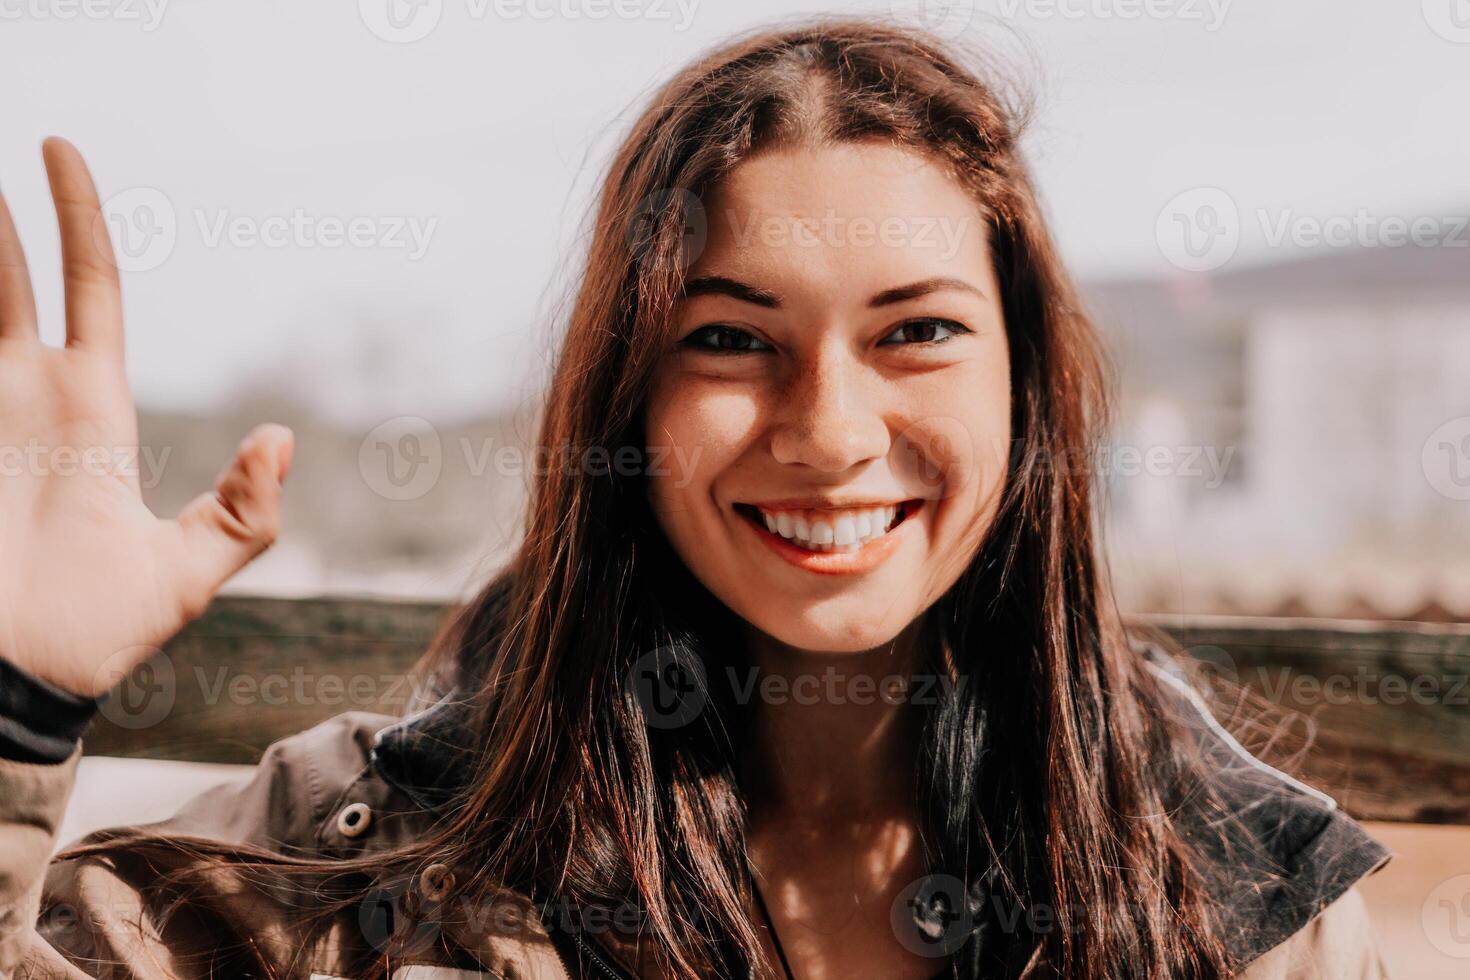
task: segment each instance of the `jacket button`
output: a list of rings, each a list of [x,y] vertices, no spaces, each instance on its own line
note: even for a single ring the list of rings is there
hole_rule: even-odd
[[[455,876],[448,866],[442,863],[435,863],[426,867],[420,874],[420,887],[424,898],[433,901],[441,901],[448,896],[455,883]]]
[[[372,821],[373,814],[371,809],[365,802],[355,802],[342,809],[338,815],[337,822],[337,828],[342,837],[355,838],[366,832]]]

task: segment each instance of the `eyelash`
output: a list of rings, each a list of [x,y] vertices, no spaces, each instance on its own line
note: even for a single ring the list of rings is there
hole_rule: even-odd
[[[956,321],[940,317],[917,317],[898,324],[888,336],[916,325],[933,325],[942,329],[951,331],[950,335],[930,340],[914,342],[922,346],[933,346],[946,342],[956,336],[972,332],[968,328]],[[888,343],[887,336],[880,344]]]
[[[765,344],[750,333],[737,327],[721,324],[711,324],[696,329],[681,341],[681,345],[719,355],[731,355],[763,352],[769,349],[769,344],[763,348],[733,348],[713,346],[699,342],[701,337],[738,336],[759,343]],[[973,332],[956,321],[939,317],[918,317],[901,322],[880,341],[880,346],[892,345],[888,339],[894,334],[917,325],[932,325],[951,332],[948,336],[902,344],[896,346],[936,346],[949,340],[956,336]]]

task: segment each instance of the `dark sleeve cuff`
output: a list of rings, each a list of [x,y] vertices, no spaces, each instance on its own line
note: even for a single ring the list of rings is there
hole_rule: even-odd
[[[0,759],[26,763],[54,764],[66,761],[72,755],[83,732],[98,709],[98,701],[71,694],[31,675],[0,657]]]

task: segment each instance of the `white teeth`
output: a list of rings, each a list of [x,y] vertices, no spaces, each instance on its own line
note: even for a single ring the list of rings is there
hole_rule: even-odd
[[[856,551],[871,541],[887,533],[898,514],[898,506],[882,506],[870,508],[832,513],[829,517],[813,517],[809,523],[806,515],[811,512],[776,512],[760,511],[761,517],[768,530],[809,550],[818,551]]]
[[[811,529],[811,542],[820,545],[831,545],[834,540],[834,532],[832,526],[826,520],[817,519],[812,522]]]
[[[833,532],[834,536],[833,543],[840,547],[846,547],[857,543],[857,535],[855,521],[851,516],[843,516],[838,518],[834,525]]]

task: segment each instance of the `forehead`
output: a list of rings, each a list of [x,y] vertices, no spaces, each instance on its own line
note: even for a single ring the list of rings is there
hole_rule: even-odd
[[[988,222],[982,205],[939,163],[921,152],[879,143],[849,142],[824,147],[769,150],[745,160],[713,188],[706,198],[707,236],[705,247],[690,272],[695,275],[720,274],[772,279],[871,283],[890,278],[964,274],[985,277],[989,271]]]

